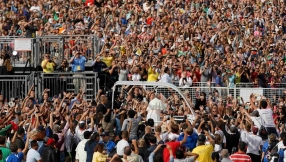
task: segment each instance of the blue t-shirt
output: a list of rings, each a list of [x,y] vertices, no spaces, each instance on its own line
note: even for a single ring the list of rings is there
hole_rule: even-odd
[[[221,76],[217,76],[215,80],[215,83],[221,87],[223,87],[222,79]]]
[[[23,160],[24,156],[25,155],[21,152],[17,154],[13,153],[12,153],[6,158],[6,162],[21,162]]]
[[[84,151],[85,150],[87,154],[86,162],[92,162],[93,155],[94,151],[95,146],[96,148],[97,142],[93,142],[90,144],[87,142],[85,145]]]
[[[102,141],[99,142],[102,143],[105,145],[105,149],[107,150],[107,154],[111,153],[112,151],[115,147],[116,146],[114,142],[113,141],[109,141],[106,143]]]
[[[198,136],[198,134],[193,132],[193,134],[188,136],[187,139],[187,141],[182,145],[189,149],[192,150],[196,147]],[[181,141],[184,139],[184,133],[181,133],[178,139],[176,140]]]

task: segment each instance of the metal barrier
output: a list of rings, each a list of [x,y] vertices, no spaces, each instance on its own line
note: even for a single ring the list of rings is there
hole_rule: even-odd
[[[41,37],[31,38],[31,51],[27,52],[21,51],[16,51],[18,52],[16,56],[13,56],[12,53],[14,51],[15,39],[18,38],[24,38],[22,37],[0,37],[0,50],[6,54],[8,54],[11,56],[14,67],[23,67],[26,63],[29,58],[31,59],[30,61],[32,67],[35,67],[41,63],[41,62],[45,53],[51,54],[51,58],[57,57],[58,59],[54,62],[61,62],[63,58],[70,59],[73,55],[73,51],[79,51],[86,55],[89,60],[94,60],[96,54],[100,52],[99,42],[97,36],[93,35],[63,35],[59,36],[45,36]]]
[[[216,83],[214,82],[193,82],[191,87],[204,87],[208,86],[215,87],[216,85]],[[181,87],[179,85],[179,81],[174,81],[173,84],[178,87]]]
[[[18,51],[18,54],[15,56],[12,55],[13,50],[14,52],[15,46],[15,41],[13,41],[17,38],[22,38],[24,37],[10,36],[8,37],[4,36],[0,36],[0,47],[1,53],[6,54],[8,54],[11,58],[12,63],[14,66],[20,64],[25,64],[27,60],[28,56],[27,52],[22,51]],[[33,58],[33,55],[32,56]]]
[[[57,73],[39,73],[37,80],[38,86],[37,84],[38,90],[37,90],[39,97],[45,88],[50,89],[49,95],[52,96],[61,94],[63,91],[67,92],[71,92],[77,94],[81,88],[85,94],[85,98],[90,101],[90,100],[94,99],[94,96],[97,92],[97,85],[96,87],[97,80],[96,82],[97,77],[97,73],[92,72],[72,73],[64,72],[61,72]]]
[[[24,99],[27,94],[29,90],[34,83],[34,73],[33,73],[29,75],[1,75],[0,80],[0,94],[4,96],[4,97],[7,101],[7,103],[10,98],[14,98],[16,97]]]
[[[259,85],[258,84],[248,83],[236,83],[236,88],[259,88]],[[271,84],[268,84],[269,88],[271,87],[272,88],[286,88],[286,83],[276,83],[272,86],[269,85]]]
[[[51,36],[37,37],[36,40],[36,45],[35,49],[38,53],[37,58],[36,57],[38,64],[43,58],[44,54],[49,53],[51,56],[51,58],[56,58],[58,59],[53,61],[58,62],[59,62],[64,59],[64,58],[68,60],[72,58],[74,54],[73,52],[75,51],[79,51],[83,54],[87,56],[88,60],[94,60],[96,52],[97,53],[99,53],[98,40],[97,36],[93,35],[63,35],[59,36]]]

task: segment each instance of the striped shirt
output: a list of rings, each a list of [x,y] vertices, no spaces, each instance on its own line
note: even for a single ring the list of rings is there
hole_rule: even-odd
[[[249,155],[248,155],[244,153],[243,153],[238,152],[234,154],[229,157],[233,162],[252,162],[252,161]]]

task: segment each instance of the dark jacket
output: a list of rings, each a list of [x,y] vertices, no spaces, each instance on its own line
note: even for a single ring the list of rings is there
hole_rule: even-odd
[[[47,147],[44,147],[41,153],[42,161],[43,162],[56,162],[60,161],[56,158],[56,150],[50,146],[45,146]]]
[[[10,71],[8,71],[6,66],[0,66],[0,75],[13,75],[14,73],[14,68]]]
[[[37,26],[33,25],[29,25],[25,27],[26,31],[26,37],[29,38],[35,38],[36,34],[37,29],[38,30]]]
[[[96,72],[101,73],[99,74],[106,73],[106,72],[102,70],[108,67],[107,66],[103,61],[98,61],[100,62],[93,62],[92,67],[93,67],[93,71]]]
[[[240,134],[237,130],[236,133],[231,133],[231,134],[226,131],[224,126],[222,130],[226,138],[226,149],[228,149],[229,153],[231,153],[233,148],[235,147],[237,151],[237,147],[239,142],[240,136]]]
[[[150,160],[148,159],[150,154],[156,149],[157,145],[151,145],[145,152],[144,157],[144,161],[147,162]]]

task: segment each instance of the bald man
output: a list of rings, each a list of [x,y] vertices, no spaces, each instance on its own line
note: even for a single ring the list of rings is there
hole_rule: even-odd
[[[222,151],[221,149],[221,155],[222,159],[221,162],[232,162],[232,160],[230,160],[229,155],[229,153],[227,149],[223,149]]]

